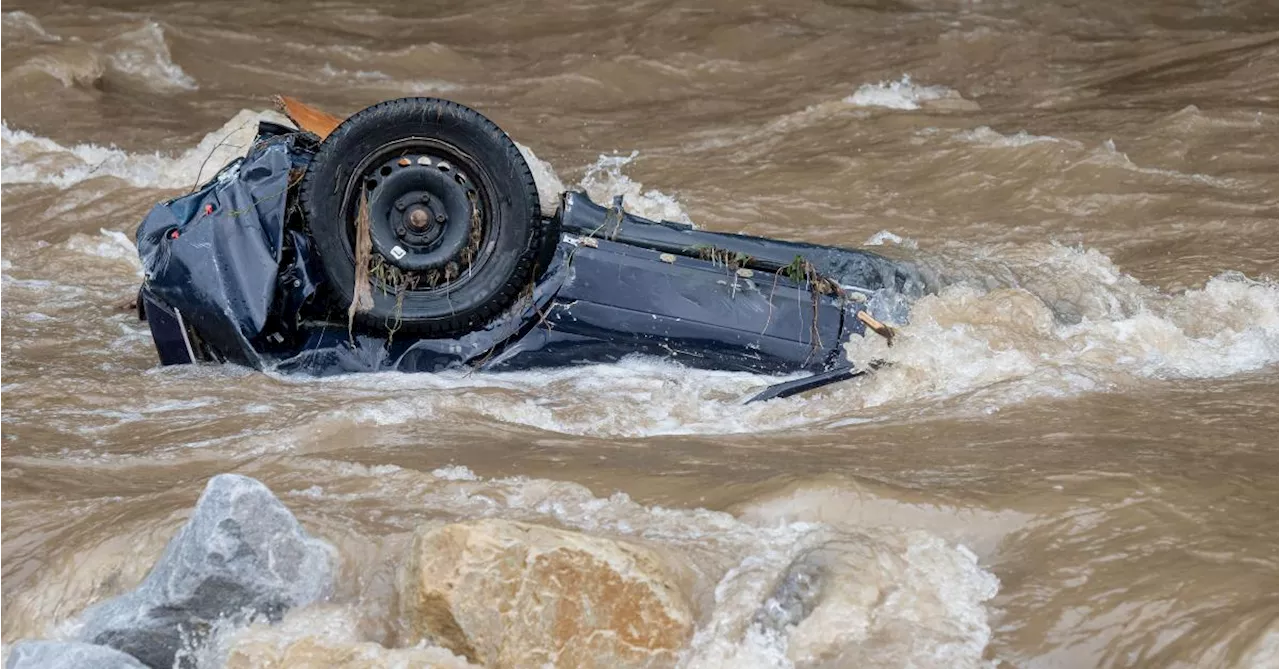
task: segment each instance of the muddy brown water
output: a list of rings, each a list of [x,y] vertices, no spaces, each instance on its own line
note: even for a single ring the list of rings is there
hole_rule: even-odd
[[[691,667],[848,666],[1276,666],[1277,651],[1277,17],[1274,2],[1225,2],[675,2],[259,3],[5,3],[3,22],[3,641],[64,634],[80,609],[140,579],[211,475],[233,470],[266,481],[311,530],[338,546],[344,566],[335,598],[373,642],[399,643],[391,604],[394,567],[416,525],[482,517],[515,518],[671,546],[721,581],[701,592],[700,628],[681,662]],[[688,370],[657,360],[504,375],[368,376],[312,381],[231,368],[157,368],[146,327],[121,309],[140,281],[130,236],[149,206],[212,174],[279,91],[345,115],[386,97],[444,96],[480,109],[536,154],[535,168],[598,197],[624,193],[630,210],[718,229],[877,249],[931,267],[949,286],[914,305],[897,345],[852,341],[850,357],[894,363],[872,377],[795,398],[744,407],[739,401],[770,378]],[[771,581],[815,544],[844,553],[822,587],[832,617],[806,622],[803,637],[759,621]],[[879,601],[840,598],[864,581],[881,590]]]

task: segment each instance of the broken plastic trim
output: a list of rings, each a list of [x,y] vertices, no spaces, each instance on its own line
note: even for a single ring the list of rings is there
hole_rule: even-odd
[[[749,399],[746,403],[750,403],[788,397],[867,374],[878,366],[865,369],[856,369],[851,366],[844,366],[799,379],[780,383],[769,386]]]

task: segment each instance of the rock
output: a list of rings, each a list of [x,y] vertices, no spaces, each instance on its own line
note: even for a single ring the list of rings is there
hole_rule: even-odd
[[[40,640],[18,641],[11,649],[5,665],[6,669],[145,669],[145,665],[130,655],[108,647],[77,642]]]
[[[441,647],[388,648],[376,643],[358,638],[356,630],[359,624],[349,611],[327,607],[313,607],[292,612],[281,624],[271,625],[256,624],[237,633],[231,641],[223,669],[386,669],[398,668],[429,669],[480,669]]]
[[[264,643],[247,643],[234,649],[223,669],[479,669],[478,667],[442,648],[437,647],[419,648],[388,648],[372,642],[338,643],[315,637],[307,637],[283,646]]]
[[[401,608],[412,641],[423,637],[481,664],[495,668],[544,666],[622,668],[672,666],[693,632],[694,612],[677,567],[647,547],[538,525],[491,519],[420,529],[414,539],[409,560],[401,579]]]
[[[331,592],[335,553],[328,544],[310,537],[283,504],[260,482],[243,476],[226,474],[211,478],[190,519],[169,542],[162,556],[137,589],[86,610],[79,639],[125,651],[155,669],[191,661],[181,654],[201,644],[216,623],[222,626],[240,624],[258,617],[276,621],[288,609],[323,599]]]
[[[992,666],[983,654],[992,634],[983,603],[996,595],[999,581],[980,567],[976,556],[962,546],[952,546],[939,537],[920,530],[873,530],[834,535],[796,557],[755,619],[757,624],[786,638],[786,657],[797,667],[945,667],[949,669],[978,669]]]

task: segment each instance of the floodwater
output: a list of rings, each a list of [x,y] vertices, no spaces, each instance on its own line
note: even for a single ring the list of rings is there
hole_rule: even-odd
[[[5,2],[3,17],[3,641],[62,634],[83,606],[128,588],[144,574],[212,474],[233,471],[262,479],[314,533],[338,546],[343,572],[334,598],[368,641],[399,644],[391,593],[395,566],[418,524],[486,517],[521,519],[664,546],[705,573],[697,631],[681,662],[688,667],[1277,666],[1277,12],[1274,2],[917,0],[602,2],[142,2]],[[687,370],[657,359],[516,374],[375,375],[314,381],[225,367],[158,368],[145,325],[124,309],[140,279],[131,234],[152,203],[187,190],[233,156],[274,93],[288,93],[341,115],[406,94],[447,97],[480,109],[539,157],[535,168],[597,198],[624,193],[629,210],[715,229],[877,249],[931,268],[948,287],[917,302],[893,349],[876,339],[850,343],[852,358],[892,362],[874,376],[787,400],[741,405],[771,378]],[[817,553],[828,556],[820,616],[782,621],[759,614],[779,577]]]

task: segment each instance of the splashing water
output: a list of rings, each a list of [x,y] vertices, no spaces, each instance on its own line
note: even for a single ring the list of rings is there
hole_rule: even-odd
[[[130,153],[117,148],[88,144],[65,147],[50,139],[8,127],[7,122],[0,126],[3,155],[3,171],[0,176],[6,184],[26,183],[45,184],[66,189],[92,178],[115,177],[133,186],[156,188],[189,188],[210,178],[228,162],[244,155],[256,135],[258,123],[264,120],[292,125],[286,118],[274,112],[242,110],[221,128],[208,134],[194,147],[176,156]]]
[[[963,101],[958,92],[943,86],[922,86],[914,83],[909,75],[905,74],[898,81],[883,81],[876,84],[863,84],[852,94],[844,99],[845,103],[860,107],[876,107],[897,110],[919,110],[923,104],[944,100]]]
[[[326,379],[317,383],[390,392],[431,388],[433,393],[410,393],[410,399],[373,401],[354,410],[356,419],[386,426],[459,411],[566,434],[637,437],[670,434],[715,434],[788,430],[835,421],[885,419],[916,404],[978,393],[962,410],[988,411],[1037,397],[1058,397],[1112,389],[1144,379],[1213,378],[1262,369],[1277,362],[1278,291],[1275,284],[1228,274],[1210,280],[1203,288],[1168,294],[1146,286],[1119,271],[1105,256],[1095,251],[1047,245],[953,249],[932,257],[922,250],[912,260],[950,275],[951,285],[914,303],[909,323],[900,326],[892,348],[879,337],[853,337],[845,348],[856,366],[882,361],[889,363],[861,381],[835,385],[817,393],[758,404],[742,404],[746,396],[781,378],[730,372],[698,371],[636,355],[616,364],[493,374],[379,375]],[[503,389],[503,393],[475,401],[487,389]],[[588,408],[572,398],[596,398]]]
[[[145,84],[160,91],[191,91],[199,88],[197,82],[173,61],[162,27],[154,21],[148,21],[139,29],[121,34],[107,45],[110,50],[107,61],[112,68]]]
[[[861,366],[878,359],[889,363],[861,386],[861,403],[866,407],[923,399],[934,400],[982,390],[987,391],[978,405],[988,409],[1038,396],[1058,396],[1105,390],[1141,379],[1222,377],[1265,368],[1277,362],[1278,293],[1276,284],[1229,273],[1211,279],[1203,288],[1166,295],[1120,272],[1106,256],[1091,250],[1042,244],[983,248],[963,247],[930,257],[920,251],[913,260],[949,276],[951,284],[936,295],[924,297],[913,306],[910,324],[902,328],[891,349],[877,338],[854,338],[847,347],[850,359]]]
[[[623,196],[625,208],[631,213],[653,220],[667,220],[686,223],[690,222],[686,213],[674,197],[656,190],[643,191],[643,184],[624,174],[621,170],[639,156],[638,150],[626,155],[601,155],[588,169],[578,185],[596,202],[608,205],[615,196]]]
[[[859,367],[878,360],[890,363],[868,378],[822,391],[813,396],[743,406],[744,397],[780,378],[741,373],[692,371],[658,360],[634,355],[617,364],[498,374],[379,375],[319,380],[280,379],[288,384],[330,384],[350,390],[434,390],[407,400],[371,400],[333,418],[393,426],[421,416],[461,412],[567,434],[636,437],[670,434],[714,434],[795,429],[831,421],[867,420],[869,410],[978,393],[982,400],[972,405],[986,411],[1037,396],[1061,396],[1108,389],[1144,378],[1212,378],[1261,369],[1277,362],[1277,287],[1230,273],[1212,279],[1202,288],[1169,295],[1139,283],[1097,251],[1050,244],[983,246],[956,244],[921,250],[916,242],[883,230],[868,243],[887,245],[948,287],[916,302],[891,349],[879,337],[855,337],[846,345],[850,359]],[[139,185],[181,186],[243,151],[258,121],[270,113],[244,111],[179,157],[137,155],[85,144],[68,149],[49,140],[4,127],[5,181],[48,183],[66,188],[95,175],[113,175]],[[579,184],[601,201],[622,193],[630,210],[652,218],[687,219],[675,198],[647,190],[621,172],[638,154],[599,157]],[[103,231],[100,239],[77,235],[67,243],[72,252],[119,260],[133,249],[118,233]],[[523,145],[546,209],[562,187],[554,168]],[[589,396],[605,399],[588,410],[566,399]],[[493,388],[504,391],[485,402],[474,402],[475,395]]]
[[[557,210],[561,193],[566,189],[551,164],[537,157],[531,148],[517,142],[516,145],[529,166],[533,175],[539,196],[539,202],[542,215],[551,217]]]

